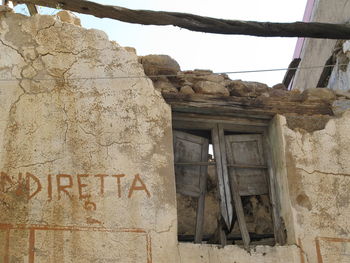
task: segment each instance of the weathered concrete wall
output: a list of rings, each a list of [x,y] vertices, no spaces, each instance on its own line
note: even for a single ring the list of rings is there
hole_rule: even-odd
[[[334,1],[326,0],[317,0],[315,3],[315,7],[312,15],[311,22],[318,22],[341,23],[346,23],[350,21],[350,0],[338,0]],[[304,44],[301,56],[302,60],[299,66],[303,68],[317,66],[324,66],[328,58],[332,55],[332,51],[336,43],[336,40],[322,39],[314,39],[306,38]],[[303,69],[297,72],[293,84],[293,88],[304,90],[310,88],[316,88],[319,79],[323,69],[321,68],[313,68],[311,69]]]
[[[278,246],[274,247],[266,246],[258,246],[253,250],[248,253],[248,252],[237,246],[227,246],[223,248],[219,248],[213,245],[201,245],[180,243],[179,246],[180,262],[189,263],[249,263],[258,262],[275,263],[286,262],[284,263],[300,262],[300,253],[297,246]]]
[[[324,129],[310,133],[296,127],[294,131],[288,128],[285,118],[280,116],[276,117],[280,123],[285,142],[283,146],[286,163],[289,193],[293,222],[294,233],[288,233],[289,235],[294,234],[293,240],[304,250],[304,262],[350,262],[350,226],[349,222],[350,214],[350,195],[348,190],[350,185],[350,137],[348,133],[350,122],[350,112],[346,111],[342,117],[330,119]]]
[[[61,22],[51,16],[37,16],[29,18],[22,15],[2,12],[0,16],[0,170],[0,262],[176,262],[176,210],[172,155],[171,119],[170,110],[149,79],[145,78],[142,66],[138,62],[135,54],[108,40],[104,32],[83,29],[77,26]],[[137,76],[134,78],[122,78],[126,76]]]

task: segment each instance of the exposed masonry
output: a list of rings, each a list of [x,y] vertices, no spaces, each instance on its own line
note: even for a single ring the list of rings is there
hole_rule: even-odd
[[[152,80],[156,89],[162,92],[165,96],[166,100],[173,100],[177,98],[194,102],[211,104],[213,100],[210,96],[218,97],[217,104],[220,104],[220,100],[235,103],[242,100],[242,105],[251,107],[263,105],[267,105],[266,109],[278,107],[278,103],[283,104],[290,105],[290,112],[275,112],[287,115],[287,124],[292,129],[299,129],[310,132],[323,129],[332,115],[339,116],[350,107],[350,91],[333,90],[325,88],[311,88],[301,92],[297,89],[289,91],[283,84],[276,84],[272,88],[263,83],[238,80],[232,80],[225,74],[215,74],[209,70],[180,71],[180,67],[176,61],[168,56],[164,55],[149,55],[138,58],[142,64],[145,72]],[[320,104],[320,109],[309,113],[306,107],[304,112],[293,113],[293,109],[307,104],[314,105]],[[269,100],[274,103],[269,106]],[[197,100],[195,95],[199,95]],[[228,107],[232,104],[227,103]],[[203,97],[204,94],[209,97]]]
[[[87,30],[75,25],[63,22],[56,17],[40,15],[29,17],[9,12],[0,12],[0,78],[10,80],[0,82],[0,204],[6,212],[0,214],[0,261],[27,261],[32,263],[37,260],[71,262],[108,262],[112,261],[135,262],[171,262],[176,253],[168,244],[160,253],[158,246],[171,243],[175,248],[176,216],[171,159],[171,137],[170,109],[145,75],[136,55],[114,42],[109,41],[105,33],[97,30]],[[124,75],[139,76],[135,79],[117,79]],[[15,231],[19,231],[22,235],[14,236]],[[69,246],[63,252],[62,246]],[[92,76],[95,80],[86,80]]]
[[[0,245],[0,262],[25,261],[32,263],[36,260],[56,262],[55,254],[62,262],[168,262],[272,262],[314,263],[320,260],[334,262],[346,261],[349,231],[349,148],[348,126],[350,115],[343,106],[339,112],[336,102],[350,99],[348,91],[339,92],[326,89],[311,89],[305,92],[287,91],[280,83],[271,88],[261,83],[231,80],[225,75],[217,75],[207,70],[181,71],[179,65],[167,56],[152,55],[138,58],[132,48],[124,48],[108,40],[103,32],[79,28],[71,16],[65,24],[50,16],[37,16],[29,18],[16,14],[4,13],[0,7],[0,78],[18,80],[0,85],[0,169],[1,175],[0,204],[6,212],[0,214],[0,243],[9,247],[8,252]],[[248,252],[237,246],[228,246],[220,250],[217,246],[177,243],[176,197],[172,161],[171,115],[169,108],[155,88],[164,93],[217,96],[223,98],[248,98],[252,100],[277,97],[280,102],[295,102],[301,104],[309,102],[321,102],[333,110],[320,116],[293,114],[286,116],[275,116],[270,127],[274,135],[271,141],[274,155],[278,158],[277,170],[282,206],[282,215],[288,227],[288,246],[258,246]],[[102,76],[118,77],[126,75],[139,75],[140,79],[97,80]],[[77,79],[88,75],[96,80]],[[152,77],[155,75],[172,75],[165,77]],[[154,82],[146,79],[144,73]]]

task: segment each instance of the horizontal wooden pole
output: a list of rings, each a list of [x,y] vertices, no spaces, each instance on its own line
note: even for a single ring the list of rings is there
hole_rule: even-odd
[[[227,164],[227,167],[237,168],[248,169],[267,169],[267,166],[262,165],[244,164]],[[216,162],[178,162],[180,163],[175,163],[175,165],[182,166],[207,166],[216,165]]]
[[[187,29],[193,31],[221,34],[244,35],[248,35],[264,37],[303,37],[314,38],[337,39],[350,39],[350,26],[345,24],[315,23],[305,23],[301,22],[287,23],[258,22],[252,21],[229,20],[207,17],[184,13],[155,11],[145,10],[134,10],[116,6],[103,5],[98,3],[82,0],[20,0],[19,3],[34,4],[54,8],[60,8],[80,13],[93,15],[100,18],[110,18],[129,23],[133,23],[145,25],[155,25],[162,26],[171,25]]]
[[[256,165],[250,164],[252,165],[246,164],[228,164],[227,166],[232,168],[245,169],[267,169],[267,166],[263,165]]]
[[[205,166],[216,165],[216,162],[177,162],[179,163],[175,163],[175,165],[182,166]]]
[[[312,102],[306,101],[302,102],[298,101],[289,101],[282,98],[275,98],[271,97],[263,98],[252,98],[228,96],[230,97],[196,94],[168,93],[162,93],[164,99],[171,107],[173,112],[194,113],[224,116],[238,116],[256,118],[262,118],[269,119],[276,114],[290,114],[313,115],[334,115],[329,104],[321,101],[317,102]]]
[[[30,15],[32,16],[39,13],[38,12],[38,11],[35,5],[33,4],[25,4],[27,5],[27,9],[28,9]]]

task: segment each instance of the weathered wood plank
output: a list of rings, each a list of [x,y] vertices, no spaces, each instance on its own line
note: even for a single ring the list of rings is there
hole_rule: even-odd
[[[301,22],[289,23],[278,23],[230,20],[226,20],[183,13],[141,10],[133,10],[116,6],[103,5],[98,3],[82,0],[20,0],[21,3],[28,3],[55,8],[60,8],[80,13],[89,14],[98,17],[116,19],[124,22],[141,24],[146,25],[156,25],[160,26],[171,25],[194,31],[221,34],[233,34],[248,35],[268,37],[301,37],[318,38],[341,39],[350,39],[350,26],[343,24],[315,23],[305,23]]]
[[[227,167],[222,163],[222,159],[226,157],[223,156],[223,152],[222,144],[220,144],[219,135],[219,129],[217,124],[216,126],[212,131],[212,140],[215,159],[217,160],[216,168],[218,180],[220,198],[220,202],[221,214],[223,219],[226,225],[227,229],[231,229],[232,222],[233,216],[233,212],[231,192],[228,178]]]
[[[251,125],[253,124],[245,125],[235,124],[235,122],[229,123],[225,123],[217,122],[213,120],[209,122],[202,122],[196,119],[191,119],[193,120],[188,120],[184,121],[180,120],[173,120],[173,128],[178,129],[197,130],[201,130],[201,131],[205,130],[209,131],[215,127],[216,123],[221,123],[225,130],[233,132],[240,132],[245,133],[247,132],[262,133],[267,130],[265,126],[260,126],[259,124],[256,126]],[[266,121],[266,122],[270,120],[262,119],[263,120],[254,118],[254,120]]]
[[[223,222],[221,221],[223,220],[219,220],[218,223],[218,228],[219,240],[221,247],[222,247],[226,246],[227,242],[227,238],[226,234],[224,230],[224,226],[225,227]]]
[[[209,130],[213,129],[214,126],[215,128],[215,123],[213,122],[204,123],[195,121],[196,120],[190,121],[185,121],[177,120],[173,120],[173,128],[175,129],[179,129],[198,130]]]
[[[241,168],[242,169],[246,168],[259,169],[267,169],[267,166],[263,165],[246,164],[245,164],[229,164],[226,166],[239,169]]]
[[[262,143],[262,136],[257,134],[247,134],[245,135],[226,135],[225,138],[227,154],[227,158],[229,162],[238,166],[252,166],[253,168],[241,169],[245,167],[238,168],[233,166],[229,169],[229,177],[234,177],[238,183],[239,191],[239,196],[259,195],[268,193],[268,187],[266,175],[266,169],[258,169],[253,166],[266,168]]]
[[[274,226],[274,235],[276,243],[280,245],[286,245],[286,239],[285,228],[282,222],[281,217],[281,209],[279,201],[277,192],[276,190],[278,186],[277,183],[275,171],[276,171],[275,162],[271,153],[271,145],[266,137],[264,141],[263,141],[266,154],[266,159],[268,167],[268,177],[270,200],[272,208],[272,218]]]
[[[329,80],[335,64],[336,64],[337,60],[337,54],[343,50],[343,42],[342,40],[338,40],[337,43],[336,43],[331,55],[327,60],[324,67],[317,84],[316,88],[322,88],[327,87]]]
[[[201,166],[216,165],[216,162],[176,162],[175,165],[182,166]]]
[[[198,201],[197,211],[196,222],[195,239],[195,243],[202,243],[203,232],[204,220],[205,198],[206,191],[207,185],[207,166],[200,166],[200,195]],[[209,144],[208,140],[206,139],[202,146],[202,161],[206,161],[208,160],[208,156]]]
[[[183,132],[179,131],[173,131],[174,149],[174,159],[175,163],[179,163],[184,162],[188,163],[191,162],[200,162],[207,161],[208,155],[208,140],[204,138]],[[175,170],[177,190],[180,193],[188,195],[195,197],[199,197],[201,193],[200,186],[201,174],[201,170],[200,166],[197,165],[193,166],[189,166],[185,167],[181,166],[175,166]],[[205,146],[206,153],[204,156],[202,152]]]
[[[267,169],[268,167],[264,165],[245,164],[227,164],[227,167],[231,167],[239,169],[249,168],[256,169]],[[179,163],[175,163],[175,165],[184,166],[203,166],[216,165],[216,162],[177,162]]]
[[[290,63],[288,67],[288,71],[286,73],[282,82],[282,83],[288,88],[296,72],[299,65],[301,61],[301,59],[300,58],[296,58],[294,59],[293,59],[291,63]]]
[[[250,238],[249,234],[244,215],[243,207],[242,202],[239,191],[239,183],[236,176],[232,176],[229,181],[231,185],[231,193],[236,213],[239,226],[243,241],[245,249],[248,250],[250,242]],[[224,170],[227,175],[228,173],[227,168],[227,158],[230,153],[229,149],[226,149],[225,139],[224,135],[224,131],[222,127],[218,124],[218,128],[220,147],[222,151],[221,156],[221,158],[222,164],[225,169]],[[232,159],[228,159],[231,163]]]
[[[200,166],[196,165],[192,166],[182,167],[175,165],[175,171],[177,192],[191,196],[198,197],[198,201],[196,218],[195,239],[195,243],[201,243],[203,234],[204,214],[205,199],[207,180],[207,166]],[[202,163],[208,161],[208,153],[209,143],[208,139],[179,131],[173,131],[174,145],[174,155],[175,163],[180,162],[198,162]]]
[[[265,127],[269,126],[269,120],[252,118],[242,118],[231,116],[227,116],[217,115],[219,116],[195,114],[189,113],[173,112],[172,117],[173,121],[179,122],[182,121],[187,122],[191,122],[192,126],[196,126],[196,127],[202,123],[208,123],[212,124],[213,122],[228,125],[224,128],[230,131],[230,127],[234,125],[235,126],[244,127],[248,131],[250,126],[255,127]]]
[[[30,15],[33,16],[36,14],[38,14],[38,10],[36,6],[37,5],[31,4],[26,4],[28,10]]]
[[[307,115],[333,115],[330,105],[324,102],[307,102],[309,101],[300,102],[283,100],[282,98],[259,98],[255,99],[243,97],[233,97],[215,96],[198,94],[162,93],[165,100],[172,108],[173,112],[184,112],[214,115],[239,116],[244,116],[244,117],[269,119],[276,114],[282,114],[293,113]]]

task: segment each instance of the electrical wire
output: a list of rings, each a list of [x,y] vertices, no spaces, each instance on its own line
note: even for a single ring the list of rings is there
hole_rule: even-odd
[[[65,78],[58,78],[60,77],[52,78],[37,78],[31,79],[27,78],[9,79],[0,79],[0,82],[6,82],[26,80],[35,81],[55,81],[60,80],[64,81],[77,80],[102,80],[123,79],[144,78],[148,78],[171,77],[177,77],[180,75],[174,74],[165,74],[163,75],[153,75],[149,76],[145,75],[141,76],[127,76],[105,77],[87,77]],[[334,65],[312,66],[305,67],[285,68],[265,69],[251,70],[229,71],[220,72],[206,73],[208,74],[202,73],[200,74],[201,76],[215,74],[239,74],[254,73],[273,72],[277,71],[298,70],[305,70],[310,69],[327,68],[337,66],[346,66],[349,64],[332,64]],[[186,75],[196,74],[195,72],[193,73],[183,73]]]

